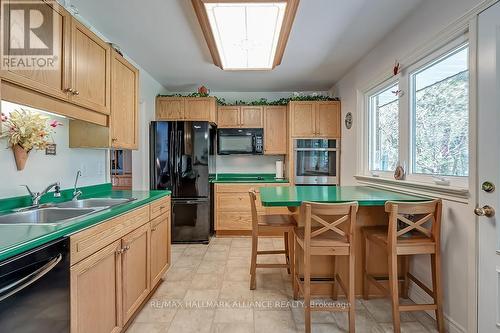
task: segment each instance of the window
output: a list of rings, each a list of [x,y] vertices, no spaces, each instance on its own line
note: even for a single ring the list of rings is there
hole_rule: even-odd
[[[395,83],[378,90],[373,94],[369,96],[369,134],[370,142],[369,147],[370,163],[369,167],[370,171],[394,171],[399,159],[399,106],[398,95],[399,85]]]
[[[366,92],[364,98],[367,125],[364,128],[368,138],[364,141],[367,160],[363,163],[365,174],[392,178],[392,173],[399,162],[406,170],[406,180],[433,183],[438,180],[442,184],[443,177],[452,186],[467,187],[469,171],[469,48],[465,36],[452,41],[447,45],[407,67],[397,76],[397,80],[387,81]]]
[[[469,91],[468,46],[462,46],[427,66],[417,71],[411,75],[412,103],[411,107],[412,119],[412,169],[413,173],[448,176],[468,176],[468,130],[469,122],[468,115]]]

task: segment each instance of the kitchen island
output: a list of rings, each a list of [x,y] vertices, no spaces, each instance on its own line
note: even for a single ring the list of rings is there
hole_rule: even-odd
[[[388,218],[383,207],[387,201],[396,201],[415,202],[431,200],[428,198],[410,195],[364,186],[279,186],[275,187],[265,187],[259,188],[262,207],[286,207],[296,215],[299,225],[301,225],[300,213],[299,208],[302,202],[308,201],[322,203],[338,203],[356,201],[359,205],[354,235],[356,246],[355,252],[356,258],[355,288],[357,296],[362,294],[362,267],[360,258],[362,253],[360,230],[364,226],[387,225]],[[387,269],[387,257],[381,248],[374,247],[368,249],[370,255],[368,259],[369,271],[375,275],[386,275]],[[314,256],[312,260],[312,277],[333,277],[334,273],[331,257]],[[320,296],[331,295],[331,285],[312,284],[311,289],[312,294]],[[336,264],[336,268],[343,279],[347,282],[347,262],[346,258],[339,257]],[[302,272],[302,252],[299,247],[295,252],[299,259],[298,272]],[[375,288],[370,288],[370,295],[379,295]]]

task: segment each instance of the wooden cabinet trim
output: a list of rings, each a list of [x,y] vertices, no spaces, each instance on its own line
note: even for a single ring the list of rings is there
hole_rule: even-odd
[[[159,216],[150,222],[151,226],[151,239],[150,243],[151,251],[151,287],[155,286],[161,279],[168,269],[171,263],[171,253],[169,245],[171,241],[170,214],[166,213]],[[162,252],[164,253],[157,253]]]

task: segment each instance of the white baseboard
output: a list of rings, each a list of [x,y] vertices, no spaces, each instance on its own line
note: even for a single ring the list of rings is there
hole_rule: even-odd
[[[409,298],[416,303],[421,304],[428,304],[433,302],[433,299],[426,293],[421,289],[414,284],[412,282],[409,289]],[[445,326],[446,332],[453,333],[467,333],[466,329],[459,324],[445,313],[444,314],[445,322]],[[435,315],[434,311],[425,311],[434,319],[435,319]]]

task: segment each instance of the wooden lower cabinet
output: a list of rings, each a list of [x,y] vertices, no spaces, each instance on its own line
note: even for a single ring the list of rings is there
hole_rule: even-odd
[[[127,322],[146,298],[151,290],[150,279],[150,224],[148,223],[122,238],[122,245],[123,251],[122,258],[122,276],[123,286],[122,284],[123,314],[124,322]]]
[[[164,214],[156,218],[150,222],[151,226],[151,265],[151,284],[152,286],[157,284],[170,266],[171,259],[171,254],[169,248],[163,245],[170,243],[171,236],[170,221],[170,213]]]
[[[215,184],[215,229],[218,234],[222,234],[226,232],[245,234],[252,229],[252,219],[250,207],[250,200],[248,192],[252,188],[257,191],[257,201],[256,203],[258,214],[266,215],[279,214],[289,214],[288,209],[280,207],[262,207],[260,200],[260,196],[257,189],[261,187],[280,186],[288,186],[288,183],[255,183],[237,184],[225,183],[223,184]]]
[[[122,324],[121,309],[121,258],[119,253],[121,248],[121,241],[117,240],[104,248],[75,265],[71,267],[71,333],[103,333],[120,332]]]
[[[104,222],[71,236],[71,333],[120,333],[150,295],[170,265],[170,198],[164,198]],[[150,211],[157,211],[151,207],[166,207],[160,216],[150,220]]]

